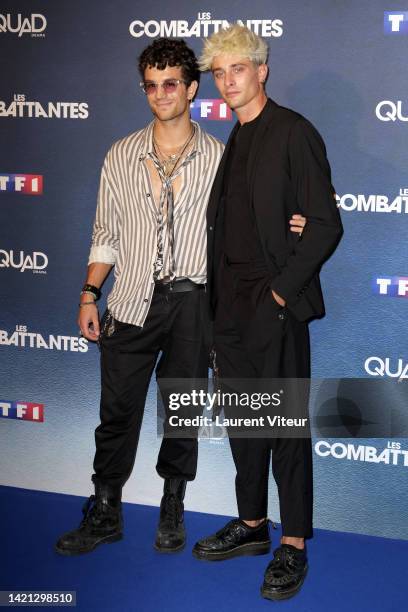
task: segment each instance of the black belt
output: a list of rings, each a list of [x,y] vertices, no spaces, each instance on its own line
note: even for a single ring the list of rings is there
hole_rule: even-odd
[[[199,284],[192,281],[188,279],[178,279],[180,280],[166,281],[160,280],[155,282],[155,291],[160,293],[181,292],[186,292],[198,290],[205,290],[206,286],[205,284]]]

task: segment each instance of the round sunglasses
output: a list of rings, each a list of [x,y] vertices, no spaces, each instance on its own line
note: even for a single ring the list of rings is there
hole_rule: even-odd
[[[187,84],[185,80],[179,79],[167,79],[161,82],[149,81],[144,81],[140,82],[140,86],[143,91],[146,95],[151,95],[157,92],[159,86],[161,86],[166,94],[174,93],[181,82]]]

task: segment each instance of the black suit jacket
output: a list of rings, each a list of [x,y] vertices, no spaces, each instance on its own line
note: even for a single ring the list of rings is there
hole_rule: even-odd
[[[323,140],[312,124],[299,114],[280,106],[269,98],[256,129],[247,164],[247,178],[250,196],[250,204],[255,215],[256,225],[262,248],[272,281],[271,288],[286,301],[287,307],[299,321],[304,321],[324,314],[324,304],[318,274],[321,266],[334,250],[343,232],[340,216],[334,197],[330,169]],[[232,131],[219,166],[210,197],[207,213],[208,283],[211,310],[213,316],[216,299],[214,278],[222,257],[222,237],[220,229],[224,173],[232,139],[239,127],[238,122]],[[301,238],[289,230],[289,220],[294,213],[302,213],[308,220]]]

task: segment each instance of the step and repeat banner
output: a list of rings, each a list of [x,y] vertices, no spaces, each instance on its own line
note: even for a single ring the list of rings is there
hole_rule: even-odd
[[[335,416],[337,399],[355,406],[356,379],[365,379],[368,402],[378,402],[378,394],[369,392],[369,381],[387,380],[402,392],[408,381],[407,319],[408,275],[407,221],[408,205],[408,0],[389,4],[378,0],[339,3],[315,0],[306,4],[285,0],[224,3],[192,0],[177,3],[91,0],[2,1],[0,5],[0,433],[0,484],[80,495],[90,495],[95,428],[99,411],[99,349],[79,336],[76,320],[79,292],[84,282],[101,165],[111,143],[146,125],[152,118],[140,87],[136,61],[143,48],[159,36],[182,37],[198,53],[203,39],[228,22],[241,21],[266,39],[270,47],[268,95],[280,104],[297,110],[316,124],[326,143],[345,232],[339,247],[322,271],[327,310],[326,318],[311,324],[313,377],[338,381],[325,381],[321,410],[322,423]],[[408,539],[408,441],[398,429],[390,437],[360,438],[359,427],[349,427],[342,438],[326,438],[323,430],[313,440],[315,482],[315,527]],[[216,439],[200,441],[198,478],[188,486],[186,505],[189,510],[236,515],[233,463],[225,433],[220,432]],[[136,464],[123,493],[126,501],[158,505],[163,483],[154,470],[158,448],[155,380],[151,382]],[[209,74],[204,76],[190,113],[205,129],[225,142],[235,120],[220,98]],[[271,476],[269,516],[279,520],[276,489]],[[112,283],[111,278],[104,287],[101,310]]]

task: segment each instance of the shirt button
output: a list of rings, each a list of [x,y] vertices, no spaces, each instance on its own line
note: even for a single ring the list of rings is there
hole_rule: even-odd
[[[210,226],[209,229],[211,232],[213,230],[213,226]]]
[[[148,301],[147,297],[145,300],[144,298],[144,302],[147,303]]]
[[[150,193],[146,193],[146,195],[148,198],[152,195]]]
[[[279,312],[278,315],[278,319],[283,320],[285,319],[285,314],[283,312]]]

